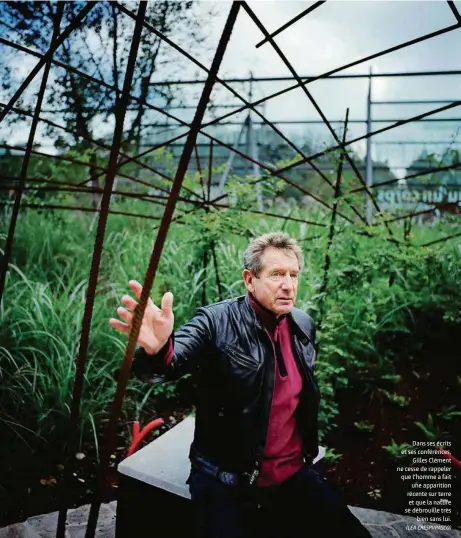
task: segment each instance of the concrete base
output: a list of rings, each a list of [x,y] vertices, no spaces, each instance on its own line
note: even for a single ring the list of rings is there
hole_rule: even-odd
[[[117,507],[116,538],[147,538],[155,534],[155,538],[183,538],[190,535],[193,518],[188,487],[186,483],[190,471],[189,448],[193,438],[195,423],[194,417],[189,417],[153,442],[120,463],[118,467],[119,477],[119,494]],[[320,473],[325,449],[320,447],[319,454],[314,461],[314,466]]]

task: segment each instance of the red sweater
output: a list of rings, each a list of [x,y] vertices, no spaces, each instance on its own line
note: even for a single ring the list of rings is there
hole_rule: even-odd
[[[299,402],[299,398],[302,387],[302,378],[293,354],[290,326],[286,314],[277,319],[274,314],[258,303],[250,293],[249,295],[250,303],[270,335],[274,349],[275,382],[268,431],[266,447],[260,475],[256,483],[260,487],[275,485],[288,479],[303,466],[302,440],[296,427],[295,411]]]
[[[283,315],[277,319],[274,314],[258,303],[250,293],[249,299],[252,306],[269,334],[273,344],[274,354],[275,381],[268,430],[266,446],[260,474],[255,485],[262,487],[276,485],[288,479],[303,466],[302,440],[296,427],[295,411],[299,402],[299,398],[302,387],[302,378],[293,354],[291,339],[291,332],[287,316]],[[165,351],[161,351],[167,366],[175,355],[171,338]]]

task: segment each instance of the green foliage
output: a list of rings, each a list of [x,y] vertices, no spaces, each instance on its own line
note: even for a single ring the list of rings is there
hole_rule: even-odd
[[[397,444],[393,438],[391,440],[391,444],[386,446],[381,447],[389,454],[392,459],[397,460],[406,459],[407,455],[406,451],[412,448],[411,444],[405,443]]]
[[[227,185],[230,204],[217,210],[188,203],[197,198],[188,192],[178,206],[162,254],[151,296],[157,305],[165,291],[173,291],[176,327],[191,318],[199,305],[246,293],[241,278],[243,252],[250,237],[272,230],[284,230],[300,240],[304,250],[304,261],[296,306],[309,312],[318,324],[319,351],[315,371],[322,397],[319,420],[320,440],[338,424],[337,391],[350,388],[380,393],[399,406],[409,402],[389,389],[389,384],[400,381],[395,369],[397,362],[416,356],[423,343],[414,340],[413,349],[400,350],[397,338],[412,335],[418,318],[431,327],[434,321],[454,328],[461,324],[460,253],[451,242],[432,248],[414,248],[408,244],[399,247],[388,241],[387,231],[379,227],[368,230],[357,224],[345,224],[340,218],[330,250],[331,261],[326,290],[322,286],[329,218],[325,211],[293,205],[286,214],[297,219],[308,219],[318,226],[254,214],[243,210],[256,208],[257,203],[252,176],[230,179]],[[18,223],[4,300],[0,312],[0,435],[7,440],[30,444],[66,438],[72,389],[96,226],[95,216],[88,213],[23,209]],[[99,418],[107,411],[115,389],[114,373],[118,370],[126,348],[126,337],[113,332],[106,321],[113,316],[123,294],[128,292],[128,279],[143,280],[163,208],[138,199],[114,196],[110,209],[151,216],[153,220],[112,214],[108,222],[94,308],[85,375],[80,438],[95,438]],[[146,412],[154,413],[157,399],[177,399],[175,383],[148,387],[133,379],[128,386],[123,416],[131,420]],[[75,176],[65,160],[48,170],[39,159],[33,165],[34,176],[75,177],[76,182],[86,177]],[[441,224],[429,229],[412,229],[410,240],[417,244],[452,233]],[[87,194],[46,193],[46,203],[75,205],[88,202]],[[202,191],[197,174],[186,177],[187,187],[200,196]],[[265,189],[266,203],[277,195],[280,185],[274,178]],[[0,239],[4,245],[10,209],[5,208],[0,223]],[[164,150],[153,153],[151,162],[168,166],[169,156]],[[460,412],[450,408],[440,411],[446,421],[458,418]],[[100,157],[80,151],[73,156],[81,161]],[[420,425],[436,437],[444,433],[429,424]],[[366,432],[372,426],[358,422],[354,426]],[[144,194],[153,193],[148,187],[138,186]],[[165,187],[171,184],[158,180],[157,186]],[[274,213],[283,213],[275,206],[268,209]],[[339,210],[344,211],[345,201],[340,199]],[[393,235],[402,233],[396,224]],[[121,182],[119,190],[129,190]]]
[[[354,426],[360,431],[368,432],[372,432],[374,428],[374,425],[366,421],[360,421],[358,422],[354,422]]]
[[[334,449],[328,448],[327,447],[324,458],[325,463],[333,465],[339,462],[339,461],[342,457],[342,454],[337,454]]]
[[[388,391],[384,389],[379,389],[380,392],[386,397],[388,401],[402,408],[408,406],[410,401],[410,398],[391,392]]]
[[[433,415],[429,412],[426,424],[419,422],[415,422],[415,425],[419,427],[422,431],[427,439],[431,441],[439,441],[448,438],[448,432],[444,430],[439,426],[435,422]]]
[[[443,406],[440,412],[436,413],[436,416],[441,420],[449,421],[453,420],[458,417],[461,417],[461,410],[457,410],[455,405],[453,405],[448,407],[444,406]]]

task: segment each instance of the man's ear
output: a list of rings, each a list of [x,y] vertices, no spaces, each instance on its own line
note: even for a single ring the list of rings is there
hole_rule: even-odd
[[[249,292],[254,293],[253,276],[249,270],[245,269],[242,273],[242,277],[244,281],[245,285],[246,288]]]

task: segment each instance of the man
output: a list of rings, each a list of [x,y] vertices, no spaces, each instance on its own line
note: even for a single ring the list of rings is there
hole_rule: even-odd
[[[244,254],[243,278],[248,295],[200,308],[192,320],[173,333],[172,293],[165,293],[159,309],[150,299],[143,320],[132,370],[144,379],[171,380],[193,371],[198,375],[195,434],[190,451],[191,471],[188,483],[198,518],[197,536],[204,538],[283,537],[312,536],[316,538],[369,538],[370,534],[353,515],[332,486],[311,465],[318,452],[318,432],[317,419],[320,396],[314,372],[315,325],[310,316],[294,307],[302,261],[301,250],[295,241],[284,232],[266,234],[251,241]],[[125,333],[129,332],[136,300],[125,295],[121,300],[127,308],[119,307],[117,313],[124,321],[110,319],[111,326]],[[141,293],[141,284],[130,280],[130,287],[139,299]]]

